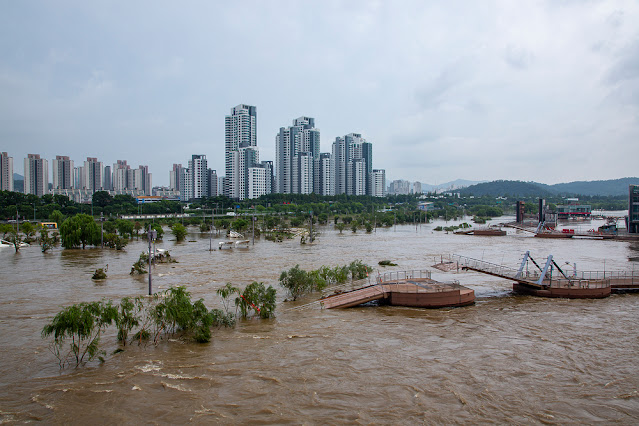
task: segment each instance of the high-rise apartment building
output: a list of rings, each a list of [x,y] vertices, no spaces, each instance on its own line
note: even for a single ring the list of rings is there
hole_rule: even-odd
[[[191,175],[190,171],[188,167],[183,167],[179,170],[181,171],[180,182],[180,201],[188,201],[191,193],[192,193],[192,186]]]
[[[52,162],[52,179],[53,189],[72,189],[74,186],[74,162],[67,156],[57,156]]]
[[[117,160],[117,162],[113,164],[112,175],[112,182],[113,190],[119,192],[124,191],[129,187],[129,183],[130,173],[130,166],[128,165],[126,160]]]
[[[103,184],[104,180],[103,176],[104,170],[102,162],[99,162],[97,158],[88,157],[84,163],[83,172],[84,179],[83,180],[83,187],[93,193],[97,191],[103,190]]]
[[[310,152],[304,152],[300,151],[293,158],[293,174],[292,172],[293,180],[292,193],[297,194],[309,194],[313,192],[313,180],[314,158]]]
[[[314,118],[304,116],[293,120],[293,125],[287,128],[282,127],[276,137],[276,157],[275,161],[276,191],[280,193],[308,193],[313,192],[314,171],[315,165],[314,159],[319,157],[320,145],[320,130],[315,128]],[[308,190],[307,182],[310,178],[310,192],[300,192]],[[304,167],[310,160],[310,167]]]
[[[206,194],[210,197],[214,197],[218,196],[218,178],[216,170],[210,169],[208,169],[207,173],[207,182],[208,194]]]
[[[314,159],[314,192],[319,195],[325,196],[329,195],[333,195],[333,188],[331,174],[331,162],[332,157],[330,153],[320,153],[319,157]]]
[[[105,166],[104,169],[104,174],[103,189],[107,191],[112,191],[113,189],[113,185],[112,181],[113,177],[111,166]]]
[[[331,170],[334,188],[334,194],[361,195],[372,195],[373,191],[372,158],[372,145],[362,138],[361,134],[351,133],[342,137],[337,137],[333,145]]]
[[[356,158],[349,161],[347,167],[347,195],[366,195],[366,161],[362,158]]]
[[[136,191],[141,192],[148,196],[152,195],[152,174],[148,170],[148,166],[144,165],[140,165],[138,168],[133,170],[133,177],[131,185],[128,189],[132,189]]]
[[[274,192],[275,185],[273,161],[261,161],[260,166],[266,169],[266,183],[265,181],[266,194],[270,194]]]
[[[14,191],[13,178],[13,157],[8,156],[7,152],[0,152],[0,190],[9,191]]]
[[[257,158],[257,114],[255,106],[241,104],[231,109],[231,114],[225,117],[225,166],[226,178],[224,191],[224,195],[234,199],[244,199],[248,190],[248,168],[252,167],[255,163],[250,162]]]
[[[257,198],[267,193],[267,177],[268,169],[261,164],[249,168],[248,173],[246,198],[250,199]]]
[[[192,155],[192,157],[188,164],[190,184],[190,191],[188,195],[188,199],[195,199],[208,196],[208,169],[206,155]]]
[[[401,195],[409,194],[410,192],[410,187],[411,185],[409,181],[403,180],[395,180],[391,182],[390,187],[390,194],[394,194],[396,195],[403,194]]]
[[[24,194],[33,194],[39,196],[49,193],[48,162],[46,159],[41,159],[39,154],[28,154],[28,157],[24,159]]]
[[[170,189],[176,191],[181,191],[180,183],[180,179],[182,174],[182,164],[173,164],[172,170],[168,173],[170,173],[169,180],[170,181],[169,186]]]
[[[384,197],[386,194],[386,188],[385,169],[374,169],[372,173],[373,189],[372,196],[377,197]]]

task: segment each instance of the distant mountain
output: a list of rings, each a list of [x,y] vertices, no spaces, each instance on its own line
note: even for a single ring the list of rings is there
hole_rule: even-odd
[[[14,186],[13,191],[23,193],[24,191],[24,176],[14,172],[13,177],[14,182]]]
[[[456,180],[435,185],[427,184],[423,183],[421,184],[423,192],[430,192],[440,190],[454,190],[466,187],[477,184],[484,181],[473,181],[461,179]]]
[[[467,195],[482,196],[486,195],[496,197],[500,196],[517,197],[547,197],[556,194],[540,186],[540,184],[533,182],[512,181],[506,180],[499,180],[491,182],[484,182],[464,188],[459,191],[462,195]]]
[[[639,177],[627,177],[622,179],[591,181],[578,181],[567,183],[554,184],[549,186],[550,190],[560,195],[573,195],[596,196],[621,196],[628,195],[628,187],[630,184],[639,185]]]
[[[14,181],[19,180],[24,180],[24,176],[17,173],[13,173],[13,177]]]
[[[480,196],[487,195],[491,196],[532,197],[571,196],[623,196],[628,194],[628,185],[633,184],[639,184],[639,178],[634,177],[611,180],[599,181],[581,181],[548,185],[535,182],[528,182],[501,180],[481,183],[464,188],[459,191],[462,195],[469,195]]]

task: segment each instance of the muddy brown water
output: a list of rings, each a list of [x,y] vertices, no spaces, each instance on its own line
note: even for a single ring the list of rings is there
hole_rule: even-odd
[[[129,269],[147,243],[132,241],[124,251],[55,249],[45,255],[35,246],[15,252],[7,248],[0,250],[0,420],[4,422],[89,423],[342,423],[412,424],[417,423],[636,423],[639,419],[639,294],[615,295],[603,300],[561,300],[512,295],[510,282],[476,273],[445,273],[429,268],[441,254],[453,253],[515,267],[527,249],[539,260],[552,253],[559,264],[576,262],[579,270],[631,270],[638,267],[639,244],[627,242],[539,239],[512,229],[506,237],[473,237],[433,232],[437,222],[416,227],[408,225],[367,233],[321,227],[319,240],[310,246],[293,239],[279,243],[259,240],[247,250],[209,251],[209,234],[190,233],[189,242],[175,243],[168,234],[159,246],[168,249],[180,263],[155,267],[154,290],[184,284],[195,298],[203,298],[208,307],[222,307],[215,290],[227,282],[243,286],[255,280],[276,286],[280,272],[297,264],[306,269],[343,264],[358,259],[375,266],[382,259],[394,260],[399,266],[379,270],[430,269],[439,281],[455,279],[474,289],[478,300],[474,306],[452,309],[426,310],[408,308],[367,306],[341,310],[323,310],[316,306],[290,309],[317,300],[316,294],[294,303],[285,301],[284,291],[279,287],[276,319],[239,322],[235,328],[215,330],[210,345],[165,341],[156,346],[128,346],[124,352],[106,357],[108,361],[60,371],[39,331],[64,306],[78,302],[147,294],[147,277],[130,277]],[[91,272],[108,264],[108,279],[98,284],[91,281]],[[112,330],[102,340],[108,354],[118,347]],[[224,238],[213,236],[214,247]]]

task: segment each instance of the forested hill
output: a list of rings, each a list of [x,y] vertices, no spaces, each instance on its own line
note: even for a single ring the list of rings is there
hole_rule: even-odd
[[[497,180],[499,181],[486,182],[470,186],[459,191],[463,195],[485,196],[486,195],[496,197],[500,196],[519,197],[548,197],[554,195],[550,190],[543,188],[538,184],[534,182],[511,181],[505,180]]]
[[[578,181],[567,183],[554,184],[550,186],[552,192],[562,195],[572,195],[572,194],[588,196],[628,196],[628,186],[631,184],[639,185],[639,177],[628,177],[614,180],[584,181]]]
[[[468,195],[481,196],[486,195],[495,197],[500,196],[525,197],[547,197],[560,195],[569,196],[624,196],[628,194],[628,185],[633,184],[639,185],[639,178],[635,177],[611,180],[591,181],[580,181],[550,185],[542,184],[534,182],[513,181],[503,180],[482,183],[464,188],[459,191],[463,195]]]

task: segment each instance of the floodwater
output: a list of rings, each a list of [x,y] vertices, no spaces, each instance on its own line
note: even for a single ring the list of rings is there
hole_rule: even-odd
[[[579,270],[630,270],[639,267],[639,243],[604,241],[538,239],[514,229],[505,237],[472,237],[432,231],[443,221],[419,226],[405,225],[369,233],[321,227],[318,242],[301,246],[298,239],[277,243],[259,240],[247,250],[209,251],[209,234],[190,233],[187,242],[176,243],[168,233],[158,247],[167,248],[180,263],[156,266],[153,277],[154,291],[184,284],[195,299],[202,297],[209,308],[222,306],[214,290],[228,282],[240,287],[257,280],[276,287],[280,272],[298,264],[305,269],[346,264],[356,259],[377,267],[379,260],[392,259],[399,266],[383,270],[431,269],[435,280],[448,281],[455,279],[476,291],[476,305],[453,309],[424,310],[411,308],[366,306],[342,310],[322,310],[316,305],[291,310],[318,299],[316,294],[294,303],[285,301],[285,292],[278,287],[278,306],[275,319],[243,321],[232,329],[214,330],[212,343],[204,344],[165,341],[156,346],[127,346],[125,352],[108,356],[105,362],[60,371],[39,331],[62,307],[78,302],[147,294],[147,276],[131,277],[128,271],[147,243],[132,241],[124,251],[55,249],[45,255],[35,246],[16,252],[7,248],[0,250],[0,422],[90,423],[300,423],[315,424],[356,423],[406,424],[423,423],[586,423],[609,422],[636,424],[639,420],[638,328],[639,294],[615,295],[603,300],[564,300],[512,295],[509,281],[474,273],[444,273],[430,268],[442,254],[457,254],[515,267],[527,249],[538,262],[551,253],[559,265],[576,262]],[[90,278],[93,271],[108,264],[108,280],[95,284]],[[103,339],[103,346],[110,355],[117,346],[113,328]],[[223,238],[213,236],[213,248]]]

